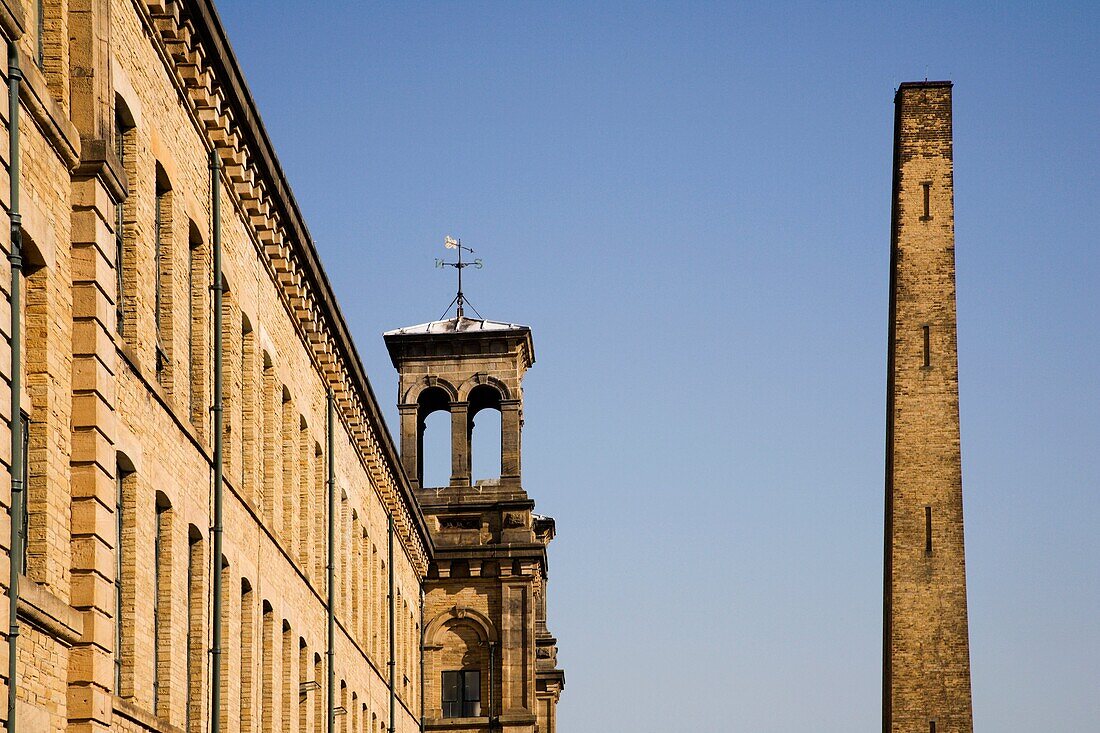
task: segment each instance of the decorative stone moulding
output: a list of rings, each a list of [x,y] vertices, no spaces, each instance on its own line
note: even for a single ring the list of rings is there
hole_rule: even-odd
[[[341,348],[337,347],[338,331],[310,284],[307,248],[311,245],[289,235],[281,224],[279,211],[293,211],[293,202],[278,200],[272,192],[283,190],[278,173],[261,169],[262,151],[254,150],[254,130],[242,130],[235,118],[231,101],[232,79],[220,79],[213,59],[218,51],[210,51],[193,18],[202,15],[192,1],[166,0],[145,3],[153,36],[160,44],[199,124],[218,154],[230,183],[225,189],[246,217],[252,237],[264,255],[291,320],[300,325],[302,339],[328,383],[335,389],[337,405],[357,450],[386,507],[391,512],[402,543],[421,576],[428,570],[425,540],[413,529],[412,507],[402,499],[399,483],[374,435],[374,425],[370,419],[358,381],[351,378]]]

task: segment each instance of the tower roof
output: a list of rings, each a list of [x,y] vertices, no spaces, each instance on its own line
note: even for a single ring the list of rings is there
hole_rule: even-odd
[[[434,321],[387,331],[383,335],[394,366],[399,368],[399,362],[407,358],[422,359],[430,354],[439,357],[463,359],[479,351],[490,352],[498,348],[493,344],[508,343],[507,350],[518,349],[517,353],[523,369],[529,368],[534,361],[531,327],[520,324],[459,316],[450,319]],[[481,343],[473,352],[461,344]]]
[[[463,317],[456,317],[450,319],[430,322],[396,329],[383,333],[384,337],[402,336],[489,332],[503,332],[510,331],[519,332],[530,331],[529,326],[512,323]]]

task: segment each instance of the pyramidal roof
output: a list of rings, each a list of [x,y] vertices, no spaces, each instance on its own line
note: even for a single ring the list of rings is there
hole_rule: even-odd
[[[430,322],[401,328],[385,332],[383,336],[421,335],[459,333],[498,332],[513,331],[530,331],[529,327],[525,325],[482,319],[476,319],[464,317],[456,317],[450,319]]]

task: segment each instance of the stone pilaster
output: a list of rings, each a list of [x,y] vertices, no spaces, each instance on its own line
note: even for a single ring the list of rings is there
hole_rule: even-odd
[[[115,620],[114,589],[117,547],[116,482],[115,326],[116,278],[114,216],[116,204],[123,198],[125,184],[108,141],[84,141],[84,158],[72,181],[72,265],[73,324],[71,501],[72,505],[72,605],[84,618],[84,635],[71,656],[69,668],[70,731],[108,730],[111,726],[114,688]]]

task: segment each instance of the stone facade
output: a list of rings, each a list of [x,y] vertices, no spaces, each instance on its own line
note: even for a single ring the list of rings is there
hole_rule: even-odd
[[[18,176],[24,261],[23,306],[12,320],[8,237],[1,237],[0,290],[4,291],[0,460],[11,467],[11,348],[14,320],[22,322],[22,409],[27,415],[27,558],[18,598],[17,723],[19,731],[210,731],[212,567],[222,574],[221,731],[324,731],[326,703],[326,465],[335,462],[335,728],[342,733],[420,730],[421,590],[434,552],[430,535],[306,230],[210,0],[139,2],[132,0],[0,0],[0,31],[18,52],[23,77],[18,115],[21,163],[16,170],[9,158],[7,105],[0,112],[2,226],[10,222],[9,179]],[[211,556],[213,452],[212,154],[220,164],[223,308],[225,523],[223,558]],[[11,557],[9,513],[0,528],[5,586]],[[336,416],[331,457],[326,443],[327,394],[332,390]]]
[[[385,338],[399,375],[402,459],[426,517],[436,551],[424,589],[424,662],[425,696],[424,729],[475,732],[497,730],[518,733],[556,733],[556,705],[564,685],[564,673],[557,667],[556,640],[549,632],[546,619],[547,547],[554,536],[554,520],[534,513],[534,502],[522,487],[520,454],[523,404],[522,377],[534,361],[532,334],[527,326],[461,317],[392,331]],[[448,487],[423,486],[423,438],[426,417],[436,411],[448,411],[451,421],[451,475]],[[471,481],[471,438],[476,417],[483,410],[500,410],[500,479]],[[448,689],[448,678],[473,673],[477,682]]]
[[[903,83],[896,94],[887,417],[883,714],[883,731],[889,733],[970,733],[972,726],[963,528],[956,324],[951,93],[951,82]]]

